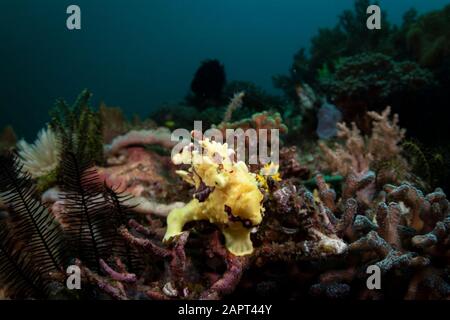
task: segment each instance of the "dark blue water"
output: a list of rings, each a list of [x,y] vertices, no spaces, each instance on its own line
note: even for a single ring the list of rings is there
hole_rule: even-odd
[[[32,137],[48,120],[48,109],[52,107],[54,100],[60,96],[72,101],[83,88],[89,88],[94,94],[94,105],[104,100],[108,105],[121,106],[129,116],[134,113],[144,116],[164,102],[177,101],[183,98],[188,91],[192,76],[201,61],[207,58],[217,58],[225,64],[228,80],[243,80],[252,81],[270,91],[274,91],[271,81],[273,75],[287,72],[293,55],[299,48],[308,46],[309,40],[320,27],[329,27],[336,23],[338,14],[353,6],[353,0],[156,0],[9,0],[2,0],[0,15],[1,62],[0,113],[0,127],[11,123],[20,136]],[[387,10],[391,22],[400,23],[403,12],[414,6],[420,13],[443,7],[449,0],[402,0],[388,1],[381,1],[382,8]],[[66,29],[66,7],[71,4],[80,5],[82,12],[82,31],[70,31]]]

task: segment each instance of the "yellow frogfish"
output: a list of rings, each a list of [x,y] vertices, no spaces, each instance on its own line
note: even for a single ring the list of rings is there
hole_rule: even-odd
[[[255,175],[249,171],[245,163],[241,161],[236,162],[233,156],[235,152],[226,145],[206,139],[198,141],[201,148],[194,148],[193,144],[184,147],[182,151],[171,158],[175,165],[186,164],[191,165],[187,171],[178,170],[177,174],[196,188],[193,199],[185,207],[173,209],[167,217],[167,230],[164,238],[164,242],[181,233],[185,224],[191,221],[206,220],[218,226],[221,230],[225,238],[225,246],[233,255],[240,256],[252,253],[253,247],[250,237],[251,230],[261,223],[264,210],[262,205],[263,195],[259,189]]]

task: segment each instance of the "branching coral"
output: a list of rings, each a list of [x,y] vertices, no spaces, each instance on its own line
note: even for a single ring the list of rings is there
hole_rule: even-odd
[[[407,216],[407,224],[418,231],[429,232],[435,227],[436,223],[443,220],[448,213],[449,205],[444,193],[441,189],[436,189],[434,192],[424,196],[422,192],[410,184],[402,184],[401,186],[395,187],[391,185],[386,185],[385,189],[388,193],[388,199],[392,201],[396,201],[404,203],[409,209]]]
[[[390,121],[390,108],[388,107],[380,114],[373,112],[368,112],[368,116],[372,119],[372,131],[370,136],[362,136],[355,123],[349,128],[343,123],[338,124],[338,136],[345,144],[335,144],[334,150],[321,141],[319,144],[323,152],[326,163],[329,169],[344,176],[350,176],[361,177],[367,174],[371,170],[375,170],[382,183],[387,183],[391,181],[396,182],[403,178],[404,173],[408,166],[406,162],[401,155],[402,148],[400,144],[406,132],[398,126],[398,117],[396,114]]]
[[[365,232],[371,231],[349,245],[349,254],[356,252],[361,255],[359,259],[376,259],[376,265],[381,268],[382,274],[386,274],[393,270],[401,270],[406,274],[411,271],[421,275],[427,269],[431,262],[430,258],[442,255],[437,250],[448,252],[448,244],[445,244],[445,240],[448,235],[448,229],[445,224],[448,219],[448,202],[440,189],[426,196],[412,186],[405,184],[398,187],[386,186],[387,200],[391,201],[388,206],[385,202],[380,202],[376,207],[376,219],[378,226],[377,231],[373,230],[373,226],[368,227]],[[430,286],[434,295],[441,284],[445,284],[444,280],[436,274],[436,283]],[[416,248],[430,247],[435,246],[433,251],[424,254]],[[331,202],[334,194],[322,193],[324,201]],[[353,281],[357,276],[354,272],[347,278],[338,279],[347,282]],[[357,235],[357,219],[352,226]],[[420,220],[419,216],[427,222],[428,227]],[[415,281],[413,277],[410,282],[413,287]],[[406,297],[411,296],[410,288]],[[367,210],[365,214],[369,214],[371,210]],[[424,233],[431,229],[434,229],[429,233]],[[410,227],[415,228],[410,230],[405,228]]]
[[[349,200],[341,220],[335,218],[332,211],[321,203],[317,204],[312,194],[304,188],[298,190],[294,185],[283,182],[272,185],[271,197],[266,205],[267,213],[257,237],[264,243],[262,247],[258,248],[257,255],[258,264],[262,265],[268,261],[280,259],[288,261],[293,260],[312,259],[326,256],[343,254],[347,246],[342,237],[355,214],[356,206],[353,199]],[[322,190],[321,194],[325,194],[326,190]],[[323,182],[319,176],[319,181]],[[284,241],[277,244],[280,240]]]
[[[245,95],[245,92],[241,92],[234,94],[234,95],[226,109],[226,111],[222,122],[226,123],[227,122],[231,121],[234,112],[242,106],[243,101],[242,101]]]
[[[294,145],[293,147],[283,147],[279,152],[279,162],[280,173],[283,178],[288,178],[295,177],[304,179],[309,177],[310,172],[308,168],[300,164],[298,157],[297,149]]]
[[[144,256],[149,256],[153,259],[166,261],[164,276],[156,281],[148,281],[145,274],[139,276],[133,273],[128,272],[125,264],[118,258],[113,259],[114,268],[107,264],[104,260],[100,260],[101,267],[106,276],[101,276],[83,265],[78,261],[87,282],[94,284],[103,292],[115,299],[121,300],[138,299],[166,300],[171,299],[218,299],[233,292],[239,283],[244,271],[249,265],[249,260],[241,257],[237,257],[229,253],[222,245],[217,231],[206,237],[208,245],[205,254],[205,258],[210,260],[216,258],[223,259],[226,265],[226,270],[223,274],[211,275],[209,280],[205,283],[196,283],[196,278],[191,278],[190,272],[193,267],[192,260],[186,254],[189,232],[185,232],[175,237],[173,244],[169,247],[162,246],[158,240],[160,236],[151,228],[143,226],[131,219],[129,226],[133,232],[124,227],[120,228],[120,233],[129,244],[138,249]],[[148,238],[157,238],[151,240]]]
[[[225,88],[225,96],[231,98],[239,92],[245,92],[245,94],[242,98],[242,104],[239,108],[239,112],[233,113],[231,118],[227,120],[223,122],[233,122],[241,119],[250,117],[253,114],[267,110],[281,112],[285,104],[284,100],[278,96],[267,93],[264,89],[251,82],[243,81],[230,81]],[[216,125],[219,122],[215,122]]]

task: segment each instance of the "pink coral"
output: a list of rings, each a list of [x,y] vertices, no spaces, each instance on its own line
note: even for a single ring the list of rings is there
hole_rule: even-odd
[[[362,136],[355,123],[353,123],[350,129],[345,123],[338,123],[338,136],[345,144],[336,144],[333,150],[322,142],[320,144],[326,162],[329,169],[334,172],[337,172],[344,176],[351,174],[362,175],[366,173],[371,169],[375,169],[376,165],[383,161],[387,161],[392,159],[396,159],[406,165],[405,161],[401,156],[401,148],[400,144],[406,132],[398,126],[398,116],[394,115],[392,120],[389,119],[390,113],[390,107],[388,107],[380,114],[373,112],[368,112],[368,116],[373,120],[372,125],[373,126],[371,135],[367,137]]]
[[[105,152],[108,154],[113,154],[124,148],[135,145],[150,145],[157,144],[167,148],[171,148],[177,143],[171,140],[171,135],[170,131],[166,128],[157,128],[159,129],[143,130],[133,130],[124,135],[117,137],[112,140],[111,144],[105,147]]]

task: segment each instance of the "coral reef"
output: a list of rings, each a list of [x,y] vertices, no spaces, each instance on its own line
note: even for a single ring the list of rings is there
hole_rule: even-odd
[[[301,48],[295,56],[288,75],[273,77],[274,86],[284,92],[284,97],[273,96],[251,82],[239,81],[226,82],[225,67],[217,60],[204,60],[194,76],[188,96],[182,101],[153,110],[149,118],[128,121],[120,109],[100,105],[98,111],[90,106],[91,94],[85,89],[71,106],[58,99],[49,124],[40,132],[34,144],[18,142],[10,126],[0,134],[0,299],[85,299],[146,300],[275,298],[279,299],[450,300],[450,203],[447,197],[450,147],[448,141],[449,34],[448,30],[450,6],[420,16],[414,9],[406,12],[401,25],[392,25],[382,11],[383,29],[368,33],[366,27],[368,0],[355,0],[354,9],[343,11],[334,27],[321,29],[311,40],[310,52]],[[171,129],[182,127],[191,129],[195,120],[203,120],[203,128],[215,128],[226,136],[227,129],[256,129],[255,142],[246,136],[245,147],[259,141],[259,132],[273,129],[280,130],[279,161],[250,163],[239,161],[235,147],[192,131],[194,141],[172,157],[169,153],[177,142],[171,140]],[[81,269],[82,290],[67,290],[67,267],[75,265]],[[368,270],[380,270],[381,289],[372,290],[367,287]]]
[[[407,96],[412,94],[417,96],[432,85],[434,81],[433,75],[430,71],[423,69],[415,63],[406,61],[402,62],[397,62],[385,55],[378,53],[366,53],[341,59],[335,68],[335,72],[331,76],[324,79],[320,79],[321,86],[327,94],[328,98],[342,110],[345,121],[355,121],[366,132],[369,128],[366,117],[364,117],[367,110],[379,110],[383,107],[393,102],[394,97],[399,96]]]
[[[384,200],[364,210],[365,205],[356,200],[360,187],[336,202],[336,193],[325,184],[323,177],[319,174],[316,178],[320,198],[315,203],[311,194],[288,185],[277,187],[273,193],[273,203],[267,206],[265,219],[274,219],[259,236],[269,243],[258,248],[259,254],[257,261],[259,266],[278,261],[290,264],[295,261],[309,271],[304,274],[293,271],[292,275],[297,283],[313,283],[306,294],[316,297],[331,298],[346,298],[353,297],[361,299],[380,298],[390,298],[391,290],[407,299],[418,299],[418,291],[424,294],[421,298],[446,298],[450,292],[444,275],[431,267],[432,262],[448,251],[448,228],[445,223],[448,219],[448,202],[440,189],[426,196],[410,185],[386,186],[382,194],[386,193]],[[373,264],[379,267],[383,276],[383,284],[390,287],[381,291],[370,292],[365,285],[365,271],[368,266]],[[329,259],[329,264],[335,266],[332,270],[326,269],[327,262],[317,258],[326,253],[339,255]],[[419,214],[432,224],[427,227],[416,223],[414,217]],[[321,261],[319,270],[312,271],[309,266],[314,260]],[[307,238],[302,241],[298,239],[305,228],[314,242]],[[274,243],[272,239],[279,237],[276,233],[283,233],[285,240],[281,243]],[[427,288],[417,290],[416,278]],[[436,245],[435,250],[424,252],[420,248],[429,248]],[[281,216],[275,218],[277,213],[270,209],[273,204]],[[404,215],[405,210],[410,218],[406,219]],[[400,285],[399,281],[403,282],[402,288],[396,287]],[[287,216],[288,212],[291,219],[281,218]],[[423,274],[428,274],[428,278],[423,278]],[[340,219],[336,216],[341,210]],[[295,218],[294,212],[301,216]],[[428,281],[433,278],[433,282]]]
[[[411,167],[402,154],[405,131],[399,127],[397,115],[392,116],[389,107],[381,113],[370,112],[371,134],[364,136],[354,123],[351,128],[342,123],[338,125],[338,144],[321,144],[324,162],[319,161],[314,151],[303,156],[304,150],[291,145],[280,149],[280,163],[268,163],[252,174],[245,163],[235,161],[232,150],[217,141],[197,140],[170,159],[166,150],[172,145],[166,129],[132,131],[116,138],[102,148],[101,163],[90,156],[98,154],[97,144],[79,145],[81,127],[89,127],[98,121],[89,111],[79,118],[69,112],[70,119],[55,132],[58,141],[62,141],[58,162],[58,177],[51,188],[40,190],[20,160],[10,153],[0,158],[0,196],[3,202],[0,235],[0,270],[0,286],[7,298],[155,300],[239,298],[248,295],[256,297],[350,299],[447,299],[450,295],[448,275],[450,205],[443,190],[438,188],[430,193],[420,191],[411,173]],[[74,262],[82,271],[83,289],[75,294],[64,288],[64,269]],[[268,113],[263,113],[235,128],[282,127],[281,120],[268,119]],[[375,265],[381,272],[382,289],[373,291],[366,289],[367,269]],[[303,163],[308,156],[313,157],[306,167]],[[337,174],[328,176],[319,172]]]
[[[442,10],[436,11],[426,14],[419,18],[416,17],[415,21],[411,22],[406,35],[406,44],[408,49],[421,65],[435,68],[440,66],[442,60],[448,59],[450,56],[450,36],[449,29],[450,5],[446,5]]]
[[[413,136],[429,147],[448,145],[447,140],[443,139],[450,134],[444,119],[448,118],[446,105],[450,99],[448,89],[450,82],[450,60],[448,56],[449,39],[448,34],[448,20],[449,6],[428,13],[420,14],[413,8],[405,12],[402,22],[398,25],[392,24],[381,6],[383,29],[367,33],[366,25],[368,0],[355,0],[353,10],[346,10],[338,16],[338,22],[332,27],[320,28],[312,39],[308,50],[302,48],[295,54],[288,74],[274,77],[274,86],[282,90],[290,102],[286,108],[289,112],[282,115],[291,132],[297,132],[299,122],[308,123],[309,121],[299,119],[295,108],[298,98],[297,87],[307,82],[318,94],[326,97],[343,111],[343,119],[347,122],[355,122],[364,133],[370,132],[370,120],[366,116],[366,111],[380,111],[387,105],[391,105],[394,111],[402,115],[402,124],[408,131],[409,135]],[[423,130],[423,122],[433,123],[437,131]],[[315,125],[300,131],[303,135],[316,129]],[[423,112],[426,104],[428,112]],[[446,184],[445,179],[441,184]]]

